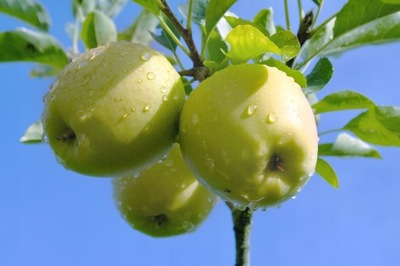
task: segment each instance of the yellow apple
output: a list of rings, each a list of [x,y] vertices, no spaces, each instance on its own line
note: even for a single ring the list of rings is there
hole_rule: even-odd
[[[117,42],[92,49],[81,55],[72,62],[60,73],[45,97],[45,108],[42,119],[47,140],[61,163],[67,168],[83,174],[97,176],[118,176],[130,172],[137,172],[154,163],[168,152],[176,138],[178,130],[177,125],[179,114],[185,99],[184,89],[179,75],[174,68],[163,55],[143,45],[126,42]]]
[[[230,66],[218,72],[200,84],[190,95],[182,110],[180,121],[180,142],[184,159],[199,181],[221,197],[242,207],[267,207],[276,205],[294,196],[314,172],[317,157],[318,137],[313,112],[299,85],[290,77],[276,68],[255,64],[243,64]]]

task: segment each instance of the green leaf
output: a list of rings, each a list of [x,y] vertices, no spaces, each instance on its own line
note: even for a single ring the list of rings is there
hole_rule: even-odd
[[[299,68],[303,66],[316,56],[325,56],[338,54],[357,47],[374,44],[380,44],[395,41],[400,39],[400,5],[391,4],[385,3],[379,0],[349,0],[347,4],[319,31],[303,46],[302,55],[303,62],[297,63],[295,67]]]
[[[147,10],[157,16],[158,16],[160,12],[159,1],[160,0],[133,0],[131,1],[135,2],[140,5]]]
[[[126,4],[127,2],[127,0],[98,0],[98,10],[99,10],[106,14],[108,17],[113,18],[119,14]]]
[[[0,62],[23,61],[35,62],[50,65],[58,69],[63,68],[68,62],[68,58],[56,39],[46,33],[33,31],[22,28],[12,31],[0,33]]]
[[[336,140],[332,143],[320,144],[318,150],[318,155],[321,156],[346,156],[344,157],[351,156],[351,157],[358,156],[363,157],[382,158],[377,150],[367,143],[346,133],[342,133],[337,136]]]
[[[321,2],[321,0],[311,0],[318,6],[320,6]]]
[[[214,29],[210,34],[209,36],[209,40],[205,52],[205,57],[207,60],[214,61],[218,63],[223,61],[226,57],[226,53],[228,49],[226,44],[223,40],[221,36],[218,32],[218,31]]]
[[[24,134],[20,139],[20,142],[28,144],[39,143],[43,142],[42,141],[43,133],[43,129],[42,124],[39,120],[38,122],[36,122],[29,127]]]
[[[82,19],[88,15],[90,13],[95,11],[96,7],[96,0],[73,0],[72,3],[72,10],[74,17],[78,17],[78,18]]]
[[[165,29],[160,27],[161,31],[160,35],[157,35],[153,33],[150,33],[153,38],[160,44],[166,48],[172,51],[176,51],[177,44],[170,36],[165,30]],[[172,23],[167,17],[163,18],[168,27],[176,37],[178,39],[180,38],[180,34],[179,32]]]
[[[300,44],[296,36],[290,31],[278,31],[278,32],[271,36],[271,40],[278,46],[281,51],[283,60],[286,62],[293,58],[299,53],[300,49]]]
[[[321,58],[314,67],[310,74],[308,75],[307,76],[307,83],[308,85],[306,91],[308,93],[314,93],[322,89],[330,80],[333,74],[333,66],[329,60],[329,59],[325,58]]]
[[[283,62],[273,58],[270,58],[266,61],[260,62],[269,66],[275,67],[286,73],[289,77],[292,77],[295,81],[297,83],[303,88],[307,87],[307,82],[305,77],[300,71],[292,69],[285,64]]]
[[[210,33],[214,27],[215,27],[218,22],[224,15],[229,9],[237,0],[210,0],[206,10],[206,20],[205,24],[206,26],[205,28],[207,33]]]
[[[154,33],[159,22],[157,18],[151,13],[148,10],[142,9],[141,13],[137,17],[133,24],[123,31],[118,34],[118,40],[124,40],[132,42],[140,43],[144,45],[149,45],[153,40],[151,33]]]
[[[39,3],[32,0],[16,0],[12,1],[8,0],[0,0],[0,12],[2,12],[17,18],[28,23],[33,26],[39,29],[46,31],[48,30],[50,23],[50,18],[44,7]]]
[[[262,32],[256,28],[250,25],[240,25],[235,28],[226,36],[226,41],[230,44],[230,49],[227,55],[235,63],[243,63],[248,61],[248,60],[269,52],[275,53],[281,55],[280,49],[266,36]]]
[[[334,170],[330,164],[324,160],[320,158],[317,159],[316,171],[320,176],[332,186],[335,188],[337,188],[339,187],[339,183],[338,178]]]
[[[116,27],[113,21],[106,15],[100,11],[94,11],[87,16],[82,26],[81,35],[83,41],[84,41],[86,48],[94,48],[98,46],[108,44],[106,43],[112,42],[117,40],[117,32]]]
[[[194,4],[192,12],[192,21],[196,24],[201,26],[205,26],[205,19],[207,6],[209,5],[210,0],[194,0]],[[184,3],[179,6],[179,9],[181,13],[186,18],[189,16],[187,16],[189,8],[189,3]]]
[[[328,95],[312,106],[316,113],[320,113],[338,111],[356,109],[362,109],[373,108],[375,105],[370,99],[363,95],[359,93],[353,91],[349,91],[345,90],[347,91],[342,91],[333,93]]]
[[[361,139],[367,142],[378,145],[387,146],[400,146],[400,107],[394,106],[382,106],[378,107],[372,108],[362,113],[353,119],[345,125],[343,129],[348,130],[352,132]]]
[[[248,20],[232,16],[223,16],[231,27],[232,28],[234,28],[240,25],[249,25],[254,27],[261,31],[264,35],[269,36],[269,33],[262,25],[256,24]]]
[[[253,21],[254,24],[259,26],[267,30],[268,34],[268,36],[272,35],[276,33],[276,30],[273,18],[273,12],[272,8],[268,8],[270,9],[264,9],[260,10],[254,18]]]
[[[385,3],[396,4],[400,4],[400,0],[379,0]]]

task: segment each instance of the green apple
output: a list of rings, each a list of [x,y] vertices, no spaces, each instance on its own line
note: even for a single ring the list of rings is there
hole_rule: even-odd
[[[139,175],[116,178],[113,179],[114,197],[120,212],[127,222],[134,228],[146,234],[156,237],[163,237],[181,234],[195,230],[199,225],[208,215],[216,201],[216,197],[209,191],[199,183],[187,167],[182,157],[179,145],[175,144],[167,157],[149,168],[143,171]]]
[[[168,152],[176,138],[178,131],[179,114],[185,99],[184,89],[179,74],[163,55],[143,45],[126,42],[116,42],[108,45],[95,48],[81,55],[68,65],[60,74],[45,97],[45,108],[42,119],[47,140],[62,164],[67,168],[83,174],[97,176],[118,176],[130,172],[137,172],[154,163]]]
[[[317,157],[318,137],[313,112],[299,85],[290,77],[276,68],[255,64],[242,64],[227,67],[204,81],[191,93],[181,112],[180,125],[180,142],[184,159],[199,181],[224,199],[243,207],[263,208],[276,205],[294,196],[314,172]]]

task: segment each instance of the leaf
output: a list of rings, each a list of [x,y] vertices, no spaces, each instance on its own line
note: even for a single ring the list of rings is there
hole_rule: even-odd
[[[380,0],[383,2],[393,4],[400,4],[400,0]]]
[[[254,27],[261,31],[264,35],[269,36],[269,32],[261,25],[260,24],[256,24],[248,20],[232,16],[224,16],[225,19],[231,27],[232,28],[234,28],[240,25],[249,25]]]
[[[209,37],[209,40],[205,52],[205,58],[210,61],[215,61],[213,62],[219,63],[223,61],[226,57],[225,55],[228,49],[226,43],[222,40],[222,36],[215,29],[210,33]]]
[[[153,38],[160,44],[166,48],[172,51],[175,51],[177,47],[177,44],[170,36],[165,30],[164,28],[161,28],[161,32],[160,35],[157,35],[153,33],[150,33]],[[164,17],[163,19],[168,27],[176,37],[178,39],[180,38],[180,34],[179,32],[172,23],[167,17]]]
[[[290,77],[292,77],[295,81],[297,83],[302,87],[304,88],[307,87],[307,82],[305,77],[300,71],[292,69],[285,64],[283,62],[273,58],[271,58],[266,61],[260,62],[269,66],[275,67],[284,72]]]
[[[318,32],[303,46],[302,53],[303,62],[296,64],[296,68],[302,67],[313,58],[316,56],[325,56],[338,54],[357,47],[366,45],[387,43],[400,39],[400,4],[391,4],[385,3],[379,0],[349,0],[347,4],[337,13],[337,15]]]
[[[339,187],[339,183],[338,178],[334,170],[330,164],[324,160],[320,158],[317,159],[316,171],[320,176],[332,186],[335,188],[337,188]]]
[[[126,4],[127,2],[127,0],[98,0],[98,10],[99,10],[106,14],[108,17],[113,18],[119,14]]]
[[[0,0],[0,12],[2,12],[15,17],[21,20],[26,22],[35,27],[42,30],[47,31],[49,27],[50,23],[50,18],[44,7],[41,4],[31,0],[16,0],[12,1],[8,0]]]
[[[320,6],[321,2],[321,0],[311,0],[318,6]]]
[[[81,19],[85,18],[88,14],[95,11],[96,7],[96,0],[73,0],[72,3],[72,10],[74,17],[77,17]]]
[[[123,31],[118,34],[118,40],[127,40],[125,41],[140,43],[144,45],[149,45],[153,40],[151,33],[154,33],[159,22],[157,18],[151,13],[148,10],[142,9],[141,13],[137,17],[133,24]]]
[[[135,2],[140,5],[147,10],[157,16],[160,12],[160,8],[158,2],[160,1],[158,0],[133,0],[131,1]]]
[[[205,19],[207,6],[209,5],[210,0],[194,0],[194,4],[192,12],[192,21],[196,24],[201,26],[205,26]],[[185,4],[181,4],[178,8],[182,15],[186,18],[188,17],[189,3],[183,3]]]
[[[113,21],[101,11],[94,11],[88,15],[82,25],[81,36],[85,44],[86,48],[91,49],[89,48],[94,48],[98,46],[108,44],[106,43],[112,42],[117,40],[117,32],[116,27]]]
[[[340,133],[337,137],[334,143],[320,144],[318,150],[318,156],[356,156],[377,158],[381,158],[379,152],[367,143],[346,133]]]
[[[37,143],[41,143],[42,141],[43,133],[43,129],[42,124],[39,120],[38,122],[36,122],[29,127],[24,134],[20,139],[20,142],[28,144]]]
[[[373,108],[375,105],[370,99],[359,93],[352,91],[344,91],[336,92],[326,96],[317,103],[312,106],[316,113],[322,113],[327,112],[347,110],[354,109],[362,109]]]
[[[372,108],[362,113],[353,119],[345,125],[343,129],[348,130],[352,132],[361,139],[367,142],[378,145],[387,146],[400,146],[400,107],[394,106],[382,106],[378,107]]]
[[[67,56],[56,39],[46,33],[33,31],[22,28],[12,31],[4,32],[0,33],[0,62],[23,61],[35,62],[52,66],[58,69],[63,68],[68,62]]]
[[[205,27],[207,34],[211,32],[218,22],[224,15],[229,9],[237,0],[210,0],[210,1],[207,7],[205,17],[206,18]]]
[[[308,75],[307,76],[307,81],[308,87],[307,85],[306,92],[309,93],[314,93],[322,89],[330,80],[333,74],[333,66],[329,60],[329,59],[325,58],[321,58],[314,67],[310,74]]]
[[[271,40],[278,46],[282,54],[281,56],[285,62],[288,61],[293,58],[299,53],[300,49],[300,44],[296,36],[290,31],[278,31],[278,32],[271,36]]]
[[[227,55],[232,61],[236,63],[240,63],[247,62],[249,59],[254,58],[268,52],[272,52],[281,55],[280,49],[266,36],[260,31],[256,28],[250,25],[240,25],[235,28],[226,36],[226,41],[230,44],[230,49]]]
[[[273,16],[273,12],[272,8],[268,8],[270,9],[263,9],[259,11],[255,17],[254,16],[253,23],[256,25],[258,25],[267,30],[268,34],[268,36],[272,35],[276,33],[276,29],[274,23]]]

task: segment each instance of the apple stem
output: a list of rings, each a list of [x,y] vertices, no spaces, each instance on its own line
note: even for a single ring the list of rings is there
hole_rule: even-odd
[[[252,221],[252,210],[248,206],[245,210],[241,210],[234,207],[233,204],[227,203],[227,204],[231,210],[234,227],[233,227],[235,235],[236,249],[236,259],[235,266],[250,266],[250,240]]]

